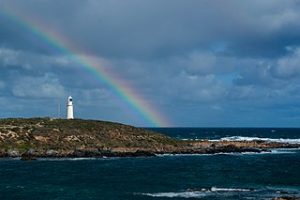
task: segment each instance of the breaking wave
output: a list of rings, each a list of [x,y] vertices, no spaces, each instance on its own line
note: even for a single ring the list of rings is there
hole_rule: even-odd
[[[276,142],[285,143],[296,144],[300,144],[300,139],[296,139],[282,138],[274,139],[276,138],[268,138],[252,137],[236,136],[233,136],[229,137],[224,137],[219,139],[209,140],[210,141],[259,141]]]
[[[177,197],[186,198],[194,198],[205,197],[206,195],[204,193],[200,192],[166,192],[164,193],[142,193],[141,195],[153,197],[164,197],[173,198]]]
[[[249,192],[254,191],[253,189],[249,189],[233,188],[221,188],[213,187],[209,190],[207,191],[218,192]]]
[[[81,161],[98,160],[116,160],[121,158],[117,157],[80,157],[76,158],[67,157],[63,158],[37,158],[38,161]]]
[[[271,149],[270,151],[256,152],[231,152],[227,153],[223,152],[208,154],[205,153],[201,154],[196,154],[198,153],[192,154],[156,154],[157,157],[190,157],[207,156],[211,156],[226,155],[230,155],[234,156],[234,155],[238,156],[243,155],[256,155],[275,154],[294,154],[299,152],[300,150],[300,148],[280,148],[276,149]]]
[[[141,193],[141,195],[153,197],[158,197],[177,198],[177,197],[184,198],[200,198],[208,196],[219,195],[223,195],[226,193],[232,194],[239,193],[250,192],[254,191],[253,189],[235,188],[223,188],[213,187],[209,189],[203,188],[199,190],[195,190],[189,189],[187,191],[177,192],[171,192],[151,193]]]
[[[297,190],[285,188],[284,189],[280,188],[264,188],[260,189],[240,188],[224,188],[212,187],[208,189],[206,188],[199,189],[197,190],[189,189],[185,191],[175,192],[171,192],[149,193],[139,193],[136,195],[141,195],[145,196],[161,198],[197,198],[201,199],[207,197],[213,197],[219,199],[230,198],[247,199],[270,199],[281,196],[281,194],[285,194],[287,196],[299,197],[299,191]]]

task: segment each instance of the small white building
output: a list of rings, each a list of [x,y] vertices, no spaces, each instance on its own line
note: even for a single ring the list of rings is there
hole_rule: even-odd
[[[67,102],[67,119],[74,119],[73,103],[73,100],[71,96],[69,96]]]

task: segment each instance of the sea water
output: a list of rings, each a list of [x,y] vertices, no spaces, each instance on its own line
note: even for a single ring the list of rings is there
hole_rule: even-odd
[[[254,153],[236,154],[196,155],[165,155],[147,158],[112,158],[88,159],[84,158],[68,159],[42,159],[35,161],[21,161],[17,159],[0,159],[0,200],[5,199],[131,199],[136,200],[205,199],[269,199],[279,196],[300,196],[300,149],[280,149],[267,153],[260,154]],[[175,128],[170,129],[156,129],[156,130],[180,139],[186,139],[235,140],[257,138],[285,140],[296,143],[300,136],[300,129],[231,129]]]

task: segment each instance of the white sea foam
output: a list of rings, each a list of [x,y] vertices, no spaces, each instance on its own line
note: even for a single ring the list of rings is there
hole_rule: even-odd
[[[141,194],[145,196],[156,197],[162,197],[173,198],[177,197],[186,198],[196,198],[208,196],[205,193],[201,192],[165,192],[163,193],[143,193]]]
[[[240,188],[223,188],[213,187],[209,189],[205,188],[204,188],[197,190],[186,191],[180,192],[171,192],[151,193],[142,193],[141,195],[153,197],[161,197],[174,198],[178,197],[183,198],[200,198],[208,196],[219,195],[223,195],[227,193],[230,194],[247,192],[251,192],[255,190]]]
[[[193,157],[204,156],[208,156],[225,155],[250,155],[255,154],[253,155],[268,153],[273,153],[271,152],[230,152],[226,153],[224,152],[221,152],[217,153],[208,153],[210,154],[205,153],[201,154],[197,153],[185,154],[156,154],[157,157]]]
[[[254,191],[250,189],[238,188],[224,188],[212,187],[210,190],[210,191],[215,192],[247,192]]]
[[[215,155],[213,154],[199,154],[196,153],[192,154],[156,154],[157,157],[168,157],[172,156],[181,157],[185,157],[200,156],[206,156]]]
[[[91,160],[104,159],[102,158],[96,158],[90,157],[88,158],[84,157],[80,157],[78,158],[39,158],[36,160],[43,161],[78,161],[87,160]]]
[[[300,151],[300,148],[295,148],[297,149],[293,148],[285,148],[281,149],[281,148],[279,149],[275,149],[271,150],[271,152],[269,153],[276,154],[292,154],[296,153]]]
[[[208,156],[227,155],[237,156],[246,155],[255,155],[274,154],[292,154],[296,153],[300,151],[300,148],[280,148],[276,149],[271,149],[270,151],[254,152],[223,152],[208,154],[202,153],[204,154],[156,154],[157,157],[191,157],[204,156]]]
[[[278,139],[273,138],[269,138],[253,137],[236,136],[233,136],[229,137],[225,137],[218,139],[213,139],[208,141],[259,141],[276,142],[285,143],[296,144],[300,144],[300,139],[281,138],[276,138]]]

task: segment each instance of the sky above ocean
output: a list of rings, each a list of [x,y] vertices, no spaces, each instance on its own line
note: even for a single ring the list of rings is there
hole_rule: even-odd
[[[299,127],[300,115],[300,2],[292,0],[253,0],[249,1],[233,0],[224,1],[220,0],[130,0],[126,1],[106,0],[56,0],[0,0],[0,118],[13,117],[35,117],[40,116],[65,117],[66,100],[69,95],[73,96],[75,117],[115,121],[140,126],[191,126],[224,127]]]

